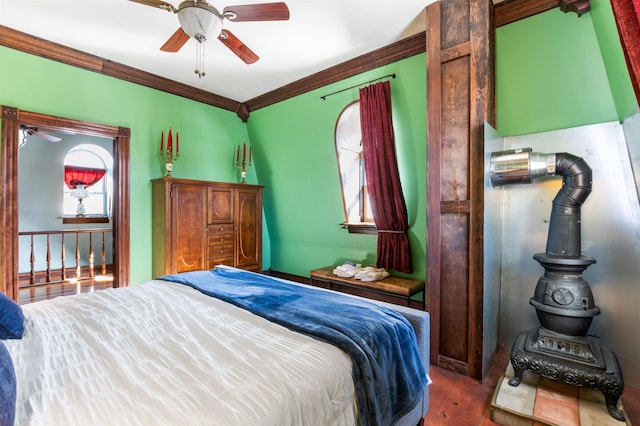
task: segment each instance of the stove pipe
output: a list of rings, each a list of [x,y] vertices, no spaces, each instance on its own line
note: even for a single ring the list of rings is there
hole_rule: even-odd
[[[545,253],[538,253],[533,256],[545,269],[545,273],[538,281],[534,296],[529,302],[535,308],[542,327],[562,334],[574,336],[585,336],[594,316],[600,313],[587,282],[582,279],[582,272],[590,265],[595,263],[595,258],[581,255],[581,206],[592,191],[592,170],[583,159],[568,153],[540,153],[532,152],[531,148],[525,148],[491,153],[490,178],[493,186],[512,184],[529,183],[538,178],[556,175],[563,177],[562,186],[553,201]]]
[[[563,177],[562,187],[552,202],[552,209],[548,234],[546,252],[547,256],[572,257],[581,256],[581,207],[584,202],[591,192],[592,182],[592,170],[583,159],[567,153],[542,153],[532,152],[530,148],[491,153],[490,179],[493,186],[499,186],[508,184],[529,183],[536,179],[548,176],[558,175]]]

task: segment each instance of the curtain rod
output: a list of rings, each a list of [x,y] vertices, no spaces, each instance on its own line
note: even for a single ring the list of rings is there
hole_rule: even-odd
[[[369,81],[345,88],[338,91],[327,94],[320,97],[322,100],[326,100],[326,97],[328,97],[360,86],[376,82],[390,77],[390,78],[394,79],[396,78],[396,74],[394,73],[392,74],[386,75]]]

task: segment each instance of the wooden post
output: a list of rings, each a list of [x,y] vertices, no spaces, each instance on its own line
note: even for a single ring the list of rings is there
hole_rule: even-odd
[[[478,379],[482,378],[483,332],[483,269],[484,121],[494,122],[494,86],[493,57],[494,43],[493,12],[491,0],[443,0],[427,6],[427,115],[428,128],[427,255],[427,309],[432,316],[431,349],[431,363]]]

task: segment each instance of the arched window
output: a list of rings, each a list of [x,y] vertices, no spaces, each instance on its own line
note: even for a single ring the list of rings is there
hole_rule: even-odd
[[[64,158],[65,174],[63,185],[63,216],[111,217],[111,205],[113,186],[113,159],[111,154],[100,146],[92,144],[80,144],[69,150]]]
[[[363,158],[362,151],[359,101],[354,101],[345,107],[340,114],[337,121],[335,131],[335,142],[345,214],[345,227],[354,233],[366,233],[375,232],[375,226],[367,192]]]

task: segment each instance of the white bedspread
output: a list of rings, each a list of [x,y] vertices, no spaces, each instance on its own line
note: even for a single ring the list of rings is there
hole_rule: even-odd
[[[22,341],[5,341],[14,361],[18,383],[18,399],[16,421],[18,425],[242,425],[350,425],[355,423],[354,389],[350,358],[336,347],[291,331],[229,304],[204,295],[189,287],[162,281],[153,281],[125,289],[111,290],[24,305],[25,333]]]

